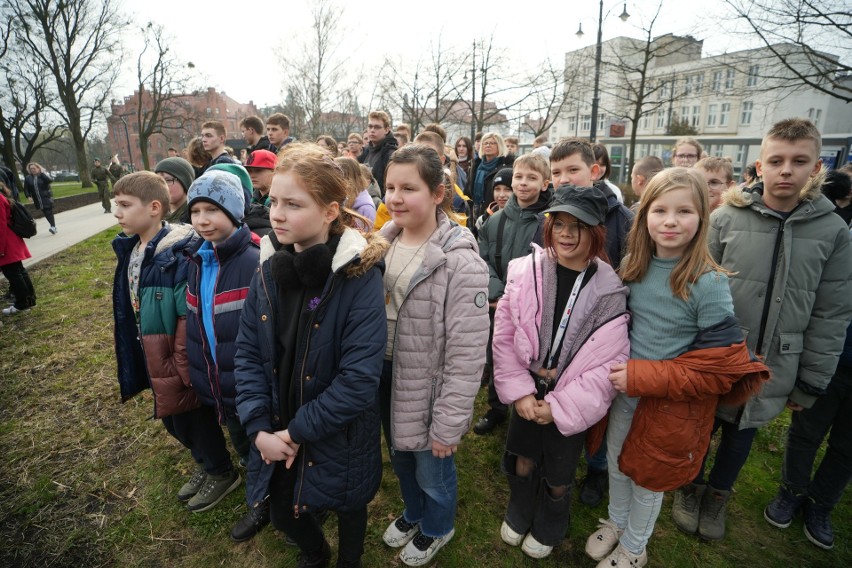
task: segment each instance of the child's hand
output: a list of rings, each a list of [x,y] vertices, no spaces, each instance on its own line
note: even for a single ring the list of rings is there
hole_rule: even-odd
[[[284,442],[281,438],[274,434],[268,432],[262,431],[257,434],[255,440],[255,444],[259,451],[265,463],[270,464],[275,461],[281,461],[286,460],[290,452],[295,453],[288,444]]]
[[[297,455],[300,445],[294,442],[289,434],[288,430],[274,432],[274,435],[284,442],[289,449],[290,453],[287,453],[285,466],[288,470],[293,463]]]
[[[541,425],[545,425],[553,422],[553,417],[550,404],[543,400],[537,401],[534,410],[535,418],[535,422]]]
[[[514,402],[515,409],[519,416],[527,420],[534,421],[536,417],[535,414],[536,400],[533,395],[528,395]]]
[[[626,363],[616,363],[611,366],[608,378],[616,390],[622,393],[627,393],[627,367]]]
[[[448,446],[443,444],[440,442],[433,440],[432,443],[432,452],[434,457],[443,459],[452,456],[457,450],[457,445]]]
[[[796,412],[804,410],[803,406],[788,399],[786,405],[791,411]]]

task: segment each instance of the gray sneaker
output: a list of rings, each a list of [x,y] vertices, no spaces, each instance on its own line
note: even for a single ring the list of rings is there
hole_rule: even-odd
[[[187,508],[193,512],[202,512],[208,510],[216,505],[226,496],[240,485],[241,481],[241,476],[234,470],[220,475],[212,475],[208,474],[203,484],[197,493],[188,501]]]
[[[188,502],[192,497],[198,493],[206,479],[207,475],[203,468],[199,466],[190,478],[180,489],[176,497],[182,502]]]
[[[680,488],[674,493],[674,497],[672,509],[672,518],[678,529],[687,534],[693,534],[698,530],[700,505],[707,486],[703,484],[702,485],[691,483]]]
[[[725,534],[726,511],[727,503],[731,496],[732,491],[719,490],[707,485],[700,507],[698,533],[700,537],[710,540],[720,540],[724,538]]]

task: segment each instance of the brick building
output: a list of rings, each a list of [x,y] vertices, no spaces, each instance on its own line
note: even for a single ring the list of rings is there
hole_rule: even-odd
[[[252,100],[245,104],[236,101],[223,92],[218,92],[212,87],[204,91],[198,91],[177,97],[169,102],[168,117],[165,122],[162,134],[153,134],[148,141],[149,164],[152,166],[167,156],[167,150],[170,146],[182,150],[191,138],[200,134],[201,125],[208,120],[221,121],[225,125],[227,142],[242,140],[239,124],[244,117],[260,114]],[[139,145],[139,126],[137,122],[137,110],[141,104],[143,112],[152,108],[152,102],[145,92],[140,99],[139,91],[135,91],[131,96],[125,97],[123,101],[112,101],[111,114],[107,119],[108,127],[107,144],[118,153],[122,163],[132,163],[136,169],[142,169],[142,157]],[[130,160],[126,157],[130,146]]]

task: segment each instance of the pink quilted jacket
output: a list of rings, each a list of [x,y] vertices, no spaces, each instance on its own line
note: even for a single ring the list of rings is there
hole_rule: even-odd
[[[544,397],[551,406],[554,422],[562,434],[568,436],[588,430],[605,416],[616,392],[607,378],[612,364],[627,361],[629,357],[628,314],[626,310],[627,289],[611,267],[604,261],[596,259],[597,269],[579,295],[569,322],[557,367],[559,379],[554,389]],[[509,405],[525,396],[536,392],[536,385],[530,373],[540,369],[550,342],[550,337],[546,337],[546,344],[540,349],[540,333],[543,317],[552,320],[554,302],[545,303],[544,298],[555,294],[555,262],[540,248],[534,245],[534,253],[510,262],[505,291],[498,304],[495,316],[493,340],[494,380],[499,399]],[[545,270],[553,271],[553,278],[545,278]],[[549,322],[550,329],[559,322]]]

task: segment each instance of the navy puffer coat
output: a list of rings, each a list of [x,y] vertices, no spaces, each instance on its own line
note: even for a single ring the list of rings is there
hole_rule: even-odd
[[[278,346],[275,321],[278,313],[278,291],[269,265],[274,249],[269,237],[261,239],[261,264],[253,280],[243,311],[237,343],[236,365],[238,413],[250,439],[261,431],[272,432],[287,428],[294,441],[301,444],[295,465],[297,476],[293,508],[300,513],[319,509],[343,511],[358,509],[370,502],[378,489],[382,474],[378,388],[386,344],[387,333],[381,260],[388,243],[377,235],[369,236],[369,242],[358,231],[347,229],[340,240],[319,302],[311,313],[306,328],[299,331],[294,373],[298,397],[296,413],[287,425],[282,425],[279,415]],[[253,505],[264,498],[273,466],[263,465],[247,501]]]

